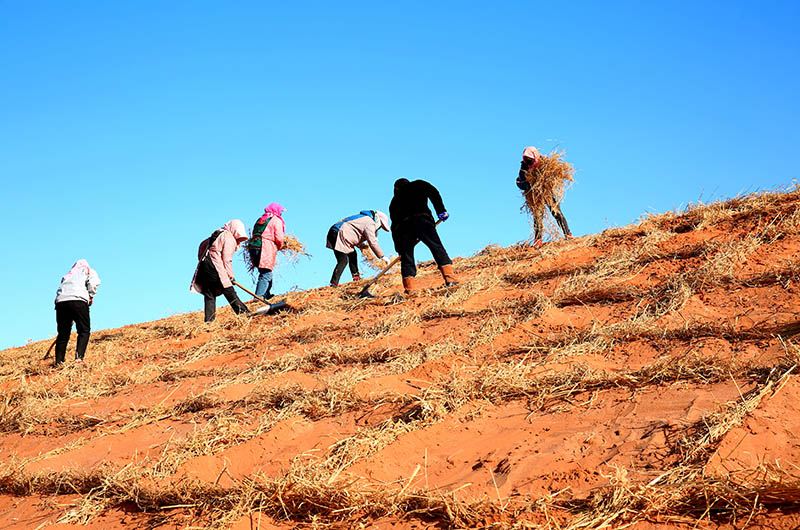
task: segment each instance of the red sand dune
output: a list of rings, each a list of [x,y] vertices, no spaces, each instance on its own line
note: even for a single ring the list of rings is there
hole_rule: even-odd
[[[389,275],[374,288],[375,301],[356,297],[364,282],[291,294],[287,299],[298,311],[266,317],[240,318],[223,308],[216,323],[206,325],[198,312],[93,334],[85,366],[54,369],[41,360],[50,340],[0,352],[0,528],[456,528],[740,528],[750,526],[786,529],[800,526],[800,447],[799,312],[800,193],[793,191],[755,195],[648,218],[634,225],[544,246],[489,247],[474,257],[456,259],[460,285],[443,289],[438,271],[428,263],[420,268],[421,294],[409,300],[399,296],[399,279]]]

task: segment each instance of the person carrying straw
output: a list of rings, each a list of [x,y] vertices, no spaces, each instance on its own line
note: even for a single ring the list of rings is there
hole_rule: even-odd
[[[200,244],[198,251],[198,264],[191,284],[190,291],[204,295],[204,302],[205,322],[215,321],[216,307],[216,297],[223,294],[236,314],[249,313],[249,309],[242,302],[235,291],[232,283],[235,279],[232,264],[232,256],[248,238],[242,220],[234,219],[225,224],[222,228],[216,230]]]
[[[544,207],[548,208],[567,239],[572,238],[566,219],[560,208],[560,203],[563,193],[564,182],[572,181],[572,166],[559,159],[559,153],[555,153],[551,156],[543,157],[535,147],[526,147],[523,152],[521,165],[516,182],[517,186],[524,194],[526,203],[524,207],[528,209],[533,217],[534,225],[534,246],[542,246],[542,241]]]
[[[251,270],[257,269],[259,273],[256,285],[255,293],[257,297],[267,300],[273,296],[271,292],[273,281],[273,271],[276,261],[277,253],[283,248],[285,233],[285,223],[281,215],[286,209],[277,203],[272,203],[265,208],[265,213],[258,219],[254,225],[252,233],[247,245],[247,255],[249,259],[248,265]]]

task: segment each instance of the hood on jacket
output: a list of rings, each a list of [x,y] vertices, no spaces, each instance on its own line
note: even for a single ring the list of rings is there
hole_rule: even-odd
[[[88,275],[90,270],[90,267],[87,260],[83,259],[79,259],[63,277],[62,281],[75,275],[84,272]]]
[[[397,193],[397,191],[408,184],[409,184],[409,180],[405,178],[400,178],[395,181],[394,186],[394,192]]]
[[[232,234],[237,243],[237,249],[241,242],[246,241],[248,238],[245,227],[242,221],[238,219],[233,219],[225,224],[223,228]]]
[[[534,161],[532,165],[537,166],[540,159],[540,154],[535,147],[529,146],[524,149],[523,154],[523,159],[528,158],[532,159]]]
[[[375,220],[377,225],[377,229],[383,228],[385,231],[389,232],[390,230],[389,225],[390,227],[389,220],[387,214],[381,211],[375,211]]]

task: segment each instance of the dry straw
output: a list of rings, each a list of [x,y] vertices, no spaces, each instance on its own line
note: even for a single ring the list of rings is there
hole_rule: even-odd
[[[385,266],[384,262],[378,258],[372,251],[368,244],[363,244],[359,246],[362,252],[362,263],[368,267],[372,269],[377,271],[382,270]]]
[[[564,151],[553,150],[547,155],[541,155],[536,166],[528,170],[526,177],[531,189],[525,193],[525,202],[522,208],[528,212],[532,219],[543,215],[545,207],[558,205],[570,183],[574,181],[573,176],[575,171],[573,166],[562,159]]]
[[[285,234],[283,245],[280,251],[283,255],[287,256],[289,262],[293,264],[297,262],[301,256],[311,257],[307,251],[306,247],[297,237],[292,234]],[[244,263],[249,273],[253,274],[257,269],[257,264],[253,263],[250,253],[246,249],[242,253]]]

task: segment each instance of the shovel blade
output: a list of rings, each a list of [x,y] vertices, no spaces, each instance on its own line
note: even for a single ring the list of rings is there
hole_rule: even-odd
[[[279,311],[284,309],[288,309],[288,304],[284,301],[280,301],[273,304],[271,304],[257,308],[253,313],[256,315],[260,315],[273,314]]]

